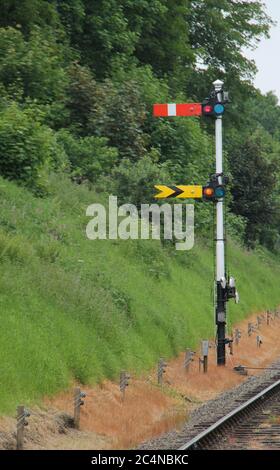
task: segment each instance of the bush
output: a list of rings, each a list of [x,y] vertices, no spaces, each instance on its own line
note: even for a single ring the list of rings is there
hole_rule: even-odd
[[[118,155],[118,151],[114,148],[107,146],[107,139],[102,137],[95,137],[93,136],[81,138],[74,138],[67,130],[62,130],[56,134],[59,141],[62,145],[69,159],[73,177],[79,180],[87,179],[91,182],[96,182],[101,174],[106,174],[110,171],[117,159]]]
[[[144,132],[143,128],[146,118],[146,110],[136,83],[133,81],[128,81],[124,84],[118,87],[113,84],[109,79],[96,87],[96,98],[95,103],[92,109],[88,126],[88,133],[92,135],[101,136],[108,138],[109,145],[117,148],[119,153],[120,159],[125,158],[135,162],[145,155],[146,151],[146,145],[148,141],[148,135]]]
[[[45,117],[48,123],[56,128],[63,125],[67,115],[65,108],[65,96],[68,79],[67,74],[63,65],[65,55],[63,46],[56,41],[54,34],[47,29],[34,28],[30,35],[29,40],[26,40],[20,29],[9,27],[7,28],[0,28],[0,92],[2,86],[5,93],[12,99],[22,102],[27,99],[32,100],[44,107],[47,112]]]
[[[58,144],[56,140],[55,135],[51,129],[41,124],[40,120],[36,120],[34,110],[28,108],[24,110],[19,107],[16,103],[12,103],[11,105],[0,111],[0,174],[6,178],[19,181],[35,191],[43,192],[46,183],[45,178],[52,165],[58,167],[65,161],[65,155],[62,148]]]
[[[62,46],[58,45],[53,35],[47,30],[42,30],[35,28],[32,32],[28,41],[24,37],[20,29],[10,27],[6,28],[0,28],[0,80],[8,90],[15,92],[20,89],[24,97],[30,97],[38,100],[43,103],[49,103],[55,100],[60,101],[63,95],[67,82],[67,76],[63,66],[63,51]]]
[[[156,161],[158,157],[158,153],[154,150],[153,151],[134,163],[127,159],[123,159],[118,167],[114,168],[112,172],[110,187],[112,188],[112,192],[118,196],[120,202],[137,204],[138,208],[141,204],[155,202],[153,198],[156,191],[153,185],[167,183],[168,185],[169,177],[164,165],[159,165]]]

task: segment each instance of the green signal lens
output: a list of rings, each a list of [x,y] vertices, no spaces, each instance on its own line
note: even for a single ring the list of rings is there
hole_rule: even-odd
[[[225,197],[225,188],[223,186],[219,186],[215,188],[215,197],[218,199]]]
[[[225,108],[222,104],[219,103],[214,106],[214,110],[217,115],[221,115],[224,114]]]

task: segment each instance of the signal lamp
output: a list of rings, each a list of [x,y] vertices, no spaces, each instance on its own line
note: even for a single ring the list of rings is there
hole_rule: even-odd
[[[203,188],[203,195],[209,198],[213,197],[214,193],[214,188],[210,187],[207,187]]]
[[[215,197],[218,199],[225,197],[225,188],[222,186],[217,186],[215,189]]]
[[[202,103],[202,114],[205,116],[213,116],[215,115],[214,110],[214,103],[207,99]]]
[[[223,104],[219,103],[215,104],[214,108],[214,112],[216,115],[220,115],[224,114],[225,108]]]
[[[218,101],[217,97],[215,97],[211,96],[210,98],[206,98],[202,103],[202,115],[209,117],[217,118],[219,116],[223,115],[225,111],[225,106],[223,102]]]
[[[213,107],[210,105],[205,105],[203,109],[205,113],[211,113],[213,111]]]
[[[220,199],[224,198],[226,193],[225,188],[223,185],[218,184],[218,182],[214,180],[209,182],[208,185],[203,187],[203,199],[206,201],[212,201],[214,202]]]

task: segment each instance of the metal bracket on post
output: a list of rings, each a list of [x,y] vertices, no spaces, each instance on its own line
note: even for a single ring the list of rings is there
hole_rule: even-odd
[[[18,450],[23,450],[24,442],[24,429],[28,424],[28,422],[26,418],[30,417],[30,413],[23,405],[19,405],[17,408],[17,424],[16,443],[17,441],[16,448]]]
[[[228,344],[230,352],[230,355],[233,355],[233,338],[229,339],[226,339],[226,343]]]
[[[262,342],[262,340],[260,335],[257,335],[256,340],[258,349],[259,347],[260,349]]]
[[[75,429],[79,429],[80,427],[80,407],[84,405],[84,400],[82,400],[86,397],[86,393],[81,391],[82,390],[78,387],[74,389],[74,425]]]
[[[226,289],[223,285],[221,281],[217,281],[217,296],[216,313],[217,335],[217,365],[225,365],[226,360],[225,351],[225,342],[226,320],[226,299],[227,301],[226,293]]]
[[[237,367],[236,365],[233,369],[238,373],[241,375],[246,375],[244,376],[248,375],[248,372],[246,368],[244,367],[246,366],[239,365]]]
[[[185,354],[184,363],[184,367],[187,373],[188,371],[189,373],[189,368],[192,361],[193,363],[194,359],[195,352],[190,350],[191,349],[187,349]]]
[[[235,329],[234,334],[234,340],[236,345],[238,345],[241,338],[241,331],[239,329]]]
[[[202,354],[202,359],[200,359],[200,360],[203,365],[203,372],[206,373],[207,373],[208,369],[208,357],[209,345],[209,341],[207,340],[202,340],[201,346]]]

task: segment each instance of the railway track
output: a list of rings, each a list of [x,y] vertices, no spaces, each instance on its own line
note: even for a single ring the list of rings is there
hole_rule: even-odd
[[[259,390],[255,390],[253,395],[249,393],[247,397],[242,397],[240,404],[214,423],[207,422],[203,422],[196,426],[198,434],[180,447],[180,450],[232,449],[233,450],[245,449],[280,450],[280,374],[275,382],[275,376],[273,382],[269,381],[261,386]]]

